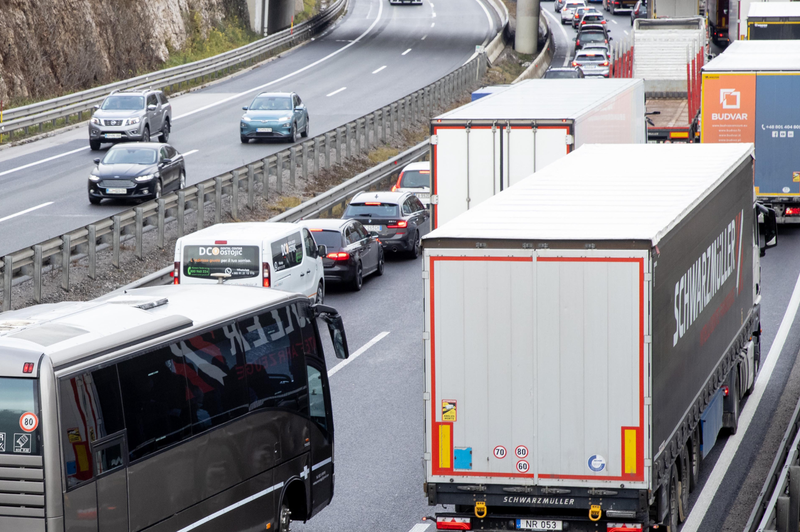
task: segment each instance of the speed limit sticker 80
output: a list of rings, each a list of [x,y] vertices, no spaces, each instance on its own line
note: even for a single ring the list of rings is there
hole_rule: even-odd
[[[37,416],[30,412],[26,412],[20,417],[19,424],[21,429],[26,432],[33,432],[38,426],[39,421]]]

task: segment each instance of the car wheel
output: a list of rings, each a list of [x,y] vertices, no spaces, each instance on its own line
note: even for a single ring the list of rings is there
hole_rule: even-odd
[[[162,195],[162,184],[160,178],[156,183],[155,191],[153,197],[154,201],[155,200],[161,199]]]
[[[634,24],[634,17],[632,16],[630,20],[630,25],[633,26]]]
[[[421,240],[418,230],[414,237],[414,243],[412,249],[408,253],[408,258],[413,259],[418,258],[420,253],[421,247]]]
[[[164,143],[168,142],[169,137],[170,133],[170,124],[169,120],[166,120],[158,138],[159,142]]]
[[[288,506],[284,501],[281,506],[279,515],[278,532],[290,532],[291,516],[291,511]]]
[[[248,144],[250,139],[248,137],[240,135],[240,139],[241,143],[246,144]]]
[[[186,178],[185,173],[182,169],[180,172],[179,183],[179,189],[181,190],[185,188],[186,186]]]
[[[101,200],[101,198],[93,197],[94,196],[89,196],[89,200],[90,204],[95,205],[96,205],[100,204]]]
[[[302,133],[302,137],[308,137],[309,135],[309,128],[310,126],[309,121],[309,117],[306,117],[306,123],[304,129]]]
[[[289,142],[292,143],[296,143],[298,138],[297,131],[297,127],[296,123],[293,123],[290,137],[289,138]]]
[[[355,276],[351,284],[351,288],[355,291],[361,291],[363,284],[363,271],[361,262],[358,262],[356,268]]]
[[[384,253],[382,248],[379,248],[379,256],[378,263],[376,271],[377,275],[383,275],[385,267],[385,258]]]
[[[142,137],[142,142],[150,142],[151,138],[149,126],[145,126]]]
[[[318,285],[315,297],[315,304],[322,304],[324,301],[324,285],[322,281],[320,281]]]
[[[678,513],[678,489],[677,470],[675,465],[673,465],[668,486],[669,492],[668,512],[667,521],[667,528],[668,532],[677,532],[678,530],[679,518]]]
[[[102,143],[98,140],[90,140],[90,148],[92,151],[96,151],[100,150],[101,144]]]

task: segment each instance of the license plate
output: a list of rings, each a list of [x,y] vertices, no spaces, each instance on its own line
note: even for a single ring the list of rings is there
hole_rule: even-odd
[[[364,225],[365,229],[368,231],[373,232],[371,231],[377,232],[381,232],[382,230],[382,226],[380,225]]]
[[[122,134],[118,133],[107,133],[106,135],[105,133],[105,138],[112,139],[120,139],[122,136]]]
[[[554,520],[521,519],[517,519],[515,528],[523,530],[543,531],[562,530],[562,522]]]
[[[122,188],[107,188],[106,191],[107,194],[126,194],[126,189]]]
[[[430,197],[430,193],[423,193],[419,192],[421,193],[414,193],[415,196],[421,199],[429,199]]]
[[[257,132],[264,133],[268,133],[272,132],[272,128],[257,128]]]

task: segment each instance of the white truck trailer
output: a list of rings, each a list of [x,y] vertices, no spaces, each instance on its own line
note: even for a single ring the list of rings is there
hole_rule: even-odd
[[[618,79],[537,79],[520,83],[432,119],[430,132],[431,138],[433,228],[438,227],[488,198],[557,160],[585,143],[617,144],[646,143],[644,89],[642,80]]]
[[[685,517],[689,495],[699,478],[700,464],[723,427],[736,431],[740,399],[752,388],[760,364],[759,253],[777,242],[774,212],[756,204],[752,187],[753,145],[644,144],[583,147],[433,231],[423,239],[425,390],[425,490],[430,505],[453,505],[436,515],[437,530],[550,530],[628,532],[667,524],[673,532]]]

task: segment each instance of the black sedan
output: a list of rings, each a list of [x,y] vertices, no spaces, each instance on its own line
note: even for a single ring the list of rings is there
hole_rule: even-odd
[[[95,159],[96,168],[90,173],[88,184],[88,195],[90,203],[94,205],[99,204],[102,199],[159,199],[163,193],[185,188],[186,180],[184,158],[171,145],[159,143],[118,144],[110,148],[103,159]]]
[[[363,192],[358,194],[352,199],[343,216],[346,219],[357,219],[365,226],[367,230],[376,232],[385,251],[406,253],[409,258],[418,258],[421,248],[421,237],[430,230],[430,213],[418,198],[409,192]]]
[[[323,258],[325,282],[334,282],[347,283],[355,290],[361,290],[364,276],[374,273],[382,275],[385,267],[384,253],[376,234],[368,232],[360,222],[354,220],[332,219],[316,219],[296,222],[309,229],[317,245],[326,245],[327,253]]]

